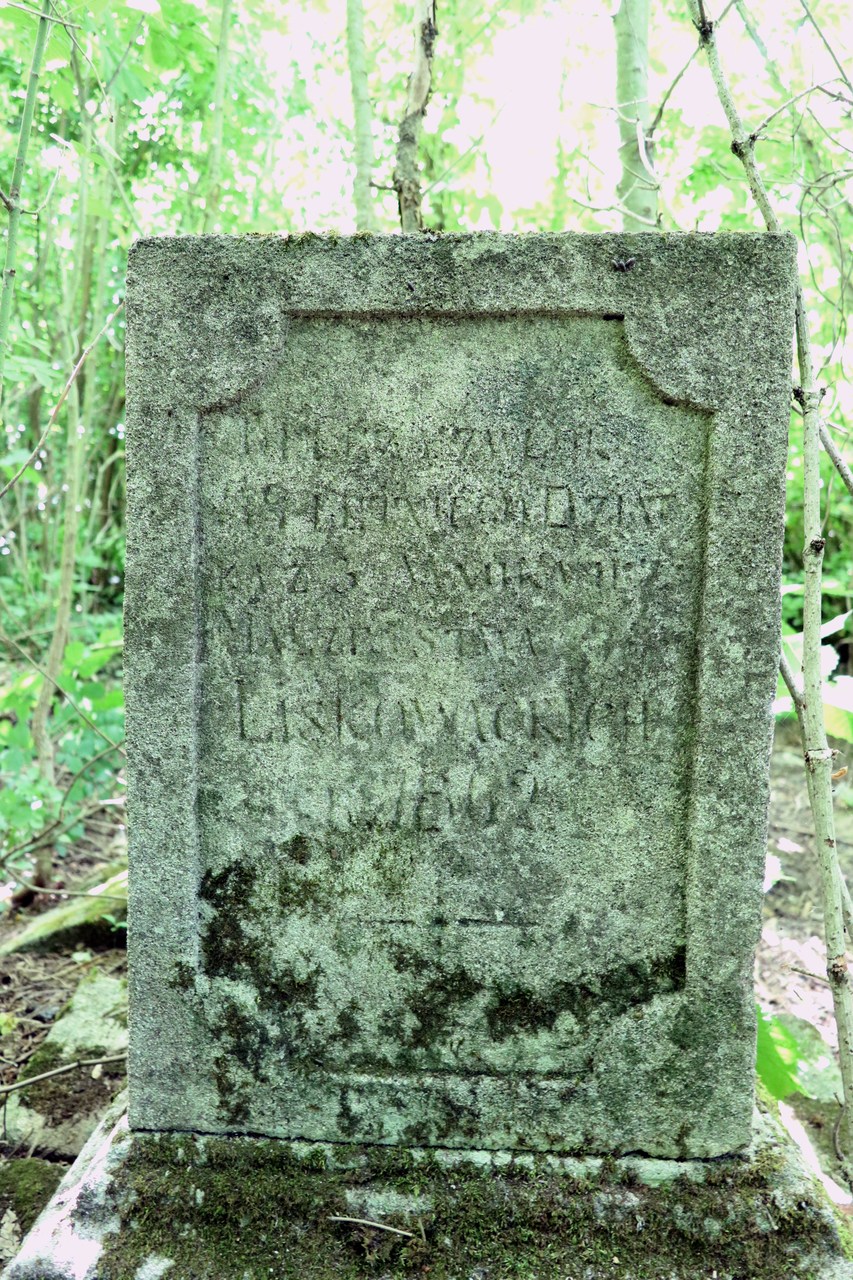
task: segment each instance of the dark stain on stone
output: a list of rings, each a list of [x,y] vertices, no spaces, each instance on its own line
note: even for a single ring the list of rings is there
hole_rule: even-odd
[[[349,1088],[345,1086],[340,1089],[338,1104],[338,1127],[341,1134],[345,1137],[354,1137],[361,1127],[360,1118],[352,1109],[349,1099]]]
[[[227,1051],[216,1056],[213,1063],[213,1079],[218,1092],[220,1109],[226,1121],[235,1126],[246,1124],[249,1118],[249,1104],[243,1088],[243,1081],[237,1077],[230,1051]]]
[[[310,844],[307,838],[303,835],[296,835],[284,846],[284,850],[287,856],[293,861],[300,865],[305,865],[309,862],[310,856]]]
[[[188,992],[193,990],[195,983],[195,971],[192,966],[183,961],[176,961],[173,967],[173,971],[170,983],[173,989],[183,992]]]
[[[200,897],[211,906],[217,917],[205,932],[202,944],[206,972],[211,977],[234,977],[251,964],[253,948],[244,931],[242,921],[251,917],[251,899],[256,880],[256,871],[242,862],[230,866],[218,873],[207,870],[201,880]]]
[[[354,1000],[338,1014],[337,1020],[340,1039],[345,1042],[350,1042],[358,1038],[361,1028],[355,1014],[361,1008],[358,1001]]]
[[[231,1041],[233,1057],[245,1070],[257,1073],[261,1070],[265,1053],[269,1047],[271,1038],[268,1030],[262,1021],[252,1016],[239,1006],[234,1000],[227,1002],[221,1021],[222,1028]]]
[[[686,951],[682,947],[668,957],[625,965],[590,978],[587,982],[555,984],[542,993],[519,985],[497,989],[486,1011],[486,1019],[492,1039],[500,1041],[517,1032],[552,1031],[560,1013],[569,1013],[584,1026],[595,1017],[617,1017],[661,994],[670,993],[683,988],[686,976]]]
[[[405,1005],[417,1019],[417,1025],[406,1033],[402,1042],[408,1047],[414,1049],[425,1049],[436,1048],[452,1022],[459,1005],[471,1001],[482,989],[482,983],[471,977],[461,966],[450,971],[437,973],[405,998]],[[422,957],[421,968],[425,967]]]

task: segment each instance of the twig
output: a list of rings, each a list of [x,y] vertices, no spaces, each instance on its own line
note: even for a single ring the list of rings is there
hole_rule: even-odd
[[[817,84],[813,84],[790,98],[769,115],[753,130],[751,136],[755,141],[774,119],[804,97],[820,89],[824,89],[829,85],[835,83],[837,78]]]
[[[20,1089],[27,1088],[36,1083],[83,1067],[100,1065],[127,1060],[127,1053],[103,1058],[88,1060],[78,1060],[26,1079],[17,1081],[10,1085],[0,1086],[0,1093],[6,1095]]]
[[[35,894],[55,896],[62,896],[68,898],[85,898],[98,901],[113,902],[127,904],[127,897],[97,893],[97,888],[90,890],[81,890],[77,891],[47,886],[36,885],[22,878],[16,873],[7,871],[12,877],[16,884]]]
[[[20,646],[0,630],[0,639],[15,648],[22,657],[59,692],[81,719],[113,749],[126,759],[126,753],[120,745],[112,740],[75,702],[57,681]]]
[[[365,1226],[410,1238],[414,1238],[415,1233],[378,1222],[358,1218],[335,1215],[329,1215],[327,1220],[335,1222],[347,1223]]]
[[[844,1114],[844,1104],[842,1100],[835,1097],[839,1104],[839,1114],[833,1127],[833,1144],[836,1156],[843,1168],[847,1169],[847,1163],[841,1150],[839,1140],[839,1134]]]
[[[85,819],[100,809],[102,803],[98,802],[93,806],[87,806],[67,824],[63,831],[57,832],[56,828],[60,826],[70,793],[76,783],[92,765],[115,749],[111,746],[107,746],[86,762],[77,772],[66,786],[56,819],[42,828],[40,832],[10,849],[0,857],[0,866],[4,866],[13,855],[26,849],[37,847],[44,841],[61,834],[70,827]]]
[[[50,841],[54,841],[78,824],[85,820],[100,809],[100,803],[96,802],[77,813],[63,825],[59,819],[49,824],[34,836],[9,849],[0,856],[0,868],[4,868],[12,857],[27,850],[37,850]]]
[[[853,86],[842,64],[835,53],[819,25],[814,17],[805,0],[800,0],[800,4],[808,19],[814,28],[838,70],[842,79],[853,95]]]
[[[77,29],[75,24],[67,24],[59,17],[55,0],[49,0],[54,14],[52,21],[67,28],[68,37],[73,47],[89,65],[103,100],[107,99],[107,92],[93,60],[82,47],[73,33],[73,29]],[[84,100],[81,94],[81,106]]]
[[[46,196],[42,203],[36,209],[22,209],[22,213],[32,217],[38,218],[42,212],[49,204],[56,184],[60,175],[60,168],[57,166],[51,179]]]
[[[19,10],[38,20],[41,16],[39,12],[13,0],[5,0],[4,7]],[[50,19],[55,25],[82,30],[82,25],[70,22],[63,18],[58,16],[55,11],[55,6],[51,5],[54,12]]]
[[[504,110],[504,103],[497,110],[481,135],[476,139],[428,186],[423,190],[423,194],[427,194],[439,187],[446,177],[459,167],[475,150],[483,141],[487,133],[494,125]],[[380,188],[386,190],[395,190],[395,188]]]
[[[1,500],[37,458],[56,420],[58,413],[86,360],[94,347],[115,319],[124,306],[124,299],[114,311],[113,311],[97,334],[81,354],[50,416],[47,424],[35,448],[17,472],[0,491]]]
[[[804,707],[804,696],[802,686],[790,665],[783,651],[781,651],[779,663],[780,673],[793,701],[795,709],[800,713]]]
[[[570,192],[566,192],[567,197],[572,203],[584,208],[597,212],[618,212],[624,215],[626,211],[624,204],[618,203],[605,206],[591,204],[582,200]],[[657,223],[652,219],[643,217],[640,215],[633,215],[638,221],[652,228],[657,228]]]
[[[853,473],[844,460],[835,443],[832,439],[825,423],[820,422],[820,439],[824,448],[849,492],[853,495]]]
[[[699,53],[699,48],[697,46],[669,86],[662,98],[647,133],[647,139],[651,139],[654,133],[661,122],[666,106],[673,93]],[[737,2],[737,0],[729,0],[729,1],[717,20],[717,27],[722,22],[731,9]]]
[[[790,966],[791,972],[799,974],[815,982],[829,986],[828,980],[824,977],[810,972],[810,971],[794,966]]]
[[[125,49],[105,87],[105,94],[108,95],[115,81],[120,73],[127,58],[134,46],[137,38],[144,24],[145,19],[143,15],[140,19]],[[106,97],[101,99],[95,112],[92,117],[93,121],[96,118],[101,105],[106,99]]]

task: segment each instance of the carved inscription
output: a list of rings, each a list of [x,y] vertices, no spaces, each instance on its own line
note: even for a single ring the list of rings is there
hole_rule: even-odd
[[[212,874],[234,857],[288,868],[283,931],[320,895],[326,917],[397,929],[409,921],[459,937],[447,947],[473,948],[471,923],[534,922],[529,963],[552,966],[558,941],[560,971],[583,973],[596,954],[618,953],[643,968],[657,957],[632,952],[636,912],[660,912],[659,928],[643,929],[665,955],[684,947],[683,897],[695,642],[703,567],[703,499],[709,423],[705,414],[663,402],[634,364],[619,323],[587,318],[529,319],[509,333],[498,321],[298,321],[281,372],[247,405],[206,416],[203,427],[200,741],[202,792],[207,750],[240,798],[223,821],[209,795],[201,813],[202,855]],[[390,961],[384,1012],[393,1022],[405,985]],[[330,1000],[347,981],[329,970]],[[462,1059],[478,1057],[469,1033]],[[440,1051],[447,1066],[455,1060],[449,1042]],[[336,352],[315,368],[314,351]]]
[[[454,531],[481,527],[539,527],[547,530],[584,531],[593,520],[611,528],[629,531],[656,527],[678,516],[679,497],[672,489],[656,492],[590,492],[569,483],[542,483],[523,492],[511,487],[488,488],[463,484],[456,486],[428,486],[425,492],[406,492],[387,487],[365,492],[335,488],[311,492],[266,482],[245,512],[252,527],[266,527],[277,522],[278,529],[286,529],[291,522],[304,524],[318,531],[360,531],[391,526],[414,531],[441,526]]]

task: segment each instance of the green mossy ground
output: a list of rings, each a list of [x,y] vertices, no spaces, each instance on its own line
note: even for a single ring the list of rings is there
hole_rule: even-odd
[[[0,1222],[9,1208],[15,1213],[22,1234],[27,1232],[55,1190],[66,1170],[65,1165],[34,1158],[5,1160],[0,1166]]]
[[[49,1125],[58,1125],[82,1115],[95,1115],[104,1109],[104,1078],[114,1081],[117,1090],[124,1075],[123,1071],[107,1066],[99,1079],[93,1078],[90,1071],[85,1069],[38,1080],[31,1086],[21,1091],[22,1102],[40,1114]],[[68,1060],[61,1047],[47,1040],[37,1051],[22,1070],[21,1079],[27,1079],[50,1071]],[[104,1056],[106,1052],[102,1045],[94,1045],[79,1052],[79,1058],[96,1060]]]
[[[275,1141],[138,1136],[116,1189],[124,1225],[120,1237],[109,1237],[98,1280],[132,1280],[141,1264],[153,1255],[173,1259],[169,1280],[360,1280],[374,1276],[378,1280],[467,1280],[472,1275],[493,1280],[695,1280],[713,1275],[724,1280],[820,1280],[808,1261],[812,1252],[841,1259],[847,1249],[820,1201],[781,1193],[776,1156],[767,1154],[750,1163],[726,1160],[699,1182],[685,1178],[654,1188],[625,1177],[624,1168],[605,1161],[598,1175],[581,1182],[536,1160],[512,1163],[499,1171],[470,1162],[451,1164],[390,1149],[354,1149],[347,1168],[329,1167],[322,1149],[305,1159]],[[420,1198],[424,1207],[382,1214],[382,1222],[413,1234],[404,1236],[366,1226],[331,1221],[334,1215],[370,1218],[378,1215],[351,1207],[372,1191]]]

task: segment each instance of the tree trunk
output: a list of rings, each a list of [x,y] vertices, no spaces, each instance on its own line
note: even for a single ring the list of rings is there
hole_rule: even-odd
[[[623,213],[623,228],[627,233],[654,229],[657,222],[658,188],[653,173],[652,143],[648,138],[650,119],[648,96],[648,62],[649,0],[621,0],[615,19],[617,66],[617,106],[619,125],[621,174],[617,190]]]
[[[208,154],[208,178],[206,189],[202,227],[204,233],[211,232],[220,206],[225,91],[228,66],[228,41],[230,25],[231,0],[221,0],[220,26],[212,109],[213,120],[211,141]]]
[[[355,164],[354,199],[356,214],[356,227],[358,231],[375,231],[371,184],[374,159],[373,152],[371,110],[368,89],[362,0],[347,0],[347,32],[348,60],[354,110],[354,156]]]
[[[416,232],[422,229],[421,193],[417,157],[421,125],[431,89],[432,59],[437,31],[435,24],[435,0],[415,0],[415,49],[414,68],[409,78],[405,112],[399,128],[399,136],[393,184],[397,193],[402,232]]]

